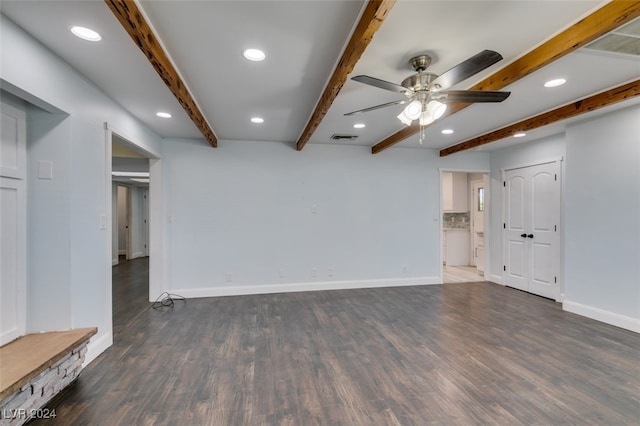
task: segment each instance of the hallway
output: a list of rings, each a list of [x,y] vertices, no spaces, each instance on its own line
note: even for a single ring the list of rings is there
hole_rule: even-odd
[[[112,267],[112,295],[113,325],[114,341],[118,340],[123,329],[139,315],[152,305],[148,302],[149,288],[149,257],[144,257],[138,258],[128,261],[124,259],[124,256],[120,256],[120,262],[116,265]]]

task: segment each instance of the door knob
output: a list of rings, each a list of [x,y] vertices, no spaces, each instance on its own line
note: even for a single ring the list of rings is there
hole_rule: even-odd
[[[522,238],[527,238],[527,234],[524,233],[520,235]]]
[[[529,234],[525,236],[532,239],[534,238],[534,235],[533,234]]]

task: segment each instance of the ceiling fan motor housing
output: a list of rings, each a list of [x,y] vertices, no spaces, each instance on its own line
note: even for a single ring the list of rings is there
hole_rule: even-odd
[[[427,55],[421,55],[413,57],[409,61],[409,63],[412,69],[413,69],[417,72],[420,72],[425,70],[428,68],[432,61],[431,57]]]
[[[411,76],[402,81],[401,85],[406,88],[411,90],[414,92],[418,92],[422,90],[428,90],[430,85],[438,76],[438,75],[431,73],[420,72]]]

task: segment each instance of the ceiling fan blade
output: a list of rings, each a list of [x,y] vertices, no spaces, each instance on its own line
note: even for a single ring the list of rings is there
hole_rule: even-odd
[[[493,102],[501,102],[508,98],[511,92],[499,91],[481,91],[459,90],[453,90],[451,91],[445,91],[437,92],[438,95],[447,95],[442,98],[434,97],[434,99],[445,103],[455,102],[464,103]]]
[[[404,94],[410,94],[412,91],[400,85],[390,82],[372,77],[365,75],[352,76],[352,80],[386,90]]]
[[[409,100],[407,99],[405,100],[400,100],[386,103],[375,106],[370,107],[363,109],[346,113],[343,115],[348,116],[353,115],[370,111],[390,106],[395,105],[399,105],[407,103]]]
[[[450,69],[441,75],[432,82],[431,87],[437,87],[440,89],[446,89],[478,73],[503,59],[503,57],[497,52],[490,50],[484,50]]]

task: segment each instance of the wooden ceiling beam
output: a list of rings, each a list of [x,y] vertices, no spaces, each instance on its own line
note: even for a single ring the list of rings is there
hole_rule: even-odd
[[[518,132],[524,132],[548,125],[557,121],[564,120],[614,104],[640,95],[640,79],[621,86],[601,92],[597,94],[566,105],[505,127],[440,150],[440,157],[448,156],[454,153],[471,149],[512,136]]]
[[[163,49],[137,5],[133,0],[105,0],[105,2],[123,27],[143,53],[184,110],[212,147],[217,147],[217,137],[207,122],[188,89],[180,77],[178,72],[171,62],[167,54]]]
[[[618,0],[613,0],[567,29],[558,34],[531,51],[470,88],[470,90],[500,90],[541,68],[582,47],[601,36],[623,25],[640,16],[640,1]],[[415,125],[401,130],[373,146],[372,153],[376,154],[419,132],[419,126]],[[469,104],[456,104],[447,115],[451,115],[469,106]]]
[[[301,151],[322,121],[362,54],[394,5],[397,0],[369,0],[351,37],[311,117],[297,142],[296,149]]]

